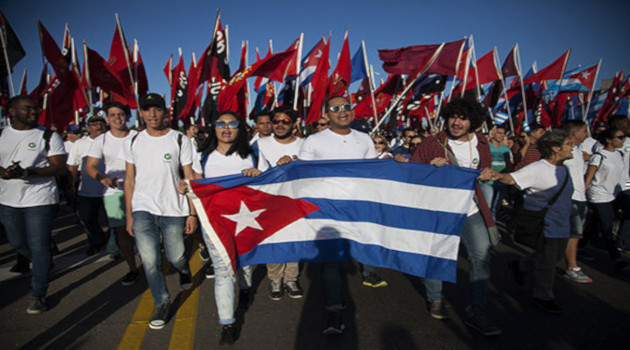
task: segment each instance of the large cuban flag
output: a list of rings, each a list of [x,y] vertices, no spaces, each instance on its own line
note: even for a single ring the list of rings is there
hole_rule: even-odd
[[[416,163],[398,163],[392,160],[335,160],[331,161],[295,161],[287,165],[274,167],[257,177],[246,177],[239,174],[190,182],[192,198],[207,237],[215,246],[225,261],[231,261],[233,270],[241,266],[268,263],[303,262],[328,262],[354,259],[364,264],[395,269],[411,275],[455,282],[458,250],[461,232],[473,195],[478,171],[447,165],[440,167]]]

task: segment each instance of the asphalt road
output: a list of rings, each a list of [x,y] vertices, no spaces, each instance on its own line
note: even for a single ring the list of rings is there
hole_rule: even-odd
[[[585,272],[595,280],[593,284],[579,285],[562,277],[559,264],[555,290],[558,303],[566,309],[563,315],[548,314],[536,308],[530,301],[531,289],[515,285],[507,268],[507,261],[528,254],[527,250],[513,243],[505,233],[502,242],[493,249],[489,315],[504,332],[499,337],[484,337],[467,328],[462,321],[468,296],[468,264],[460,253],[457,284],[445,284],[447,298],[453,306],[450,320],[433,320],[428,313],[421,279],[390,270],[378,270],[390,286],[374,289],[362,286],[356,262],[345,262],[346,311],[344,317],[347,329],[343,335],[330,337],[320,335],[326,323],[317,264],[305,264],[300,280],[305,292],[304,298],[273,301],[268,297],[268,284],[263,266],[257,267],[254,274],[255,295],[250,309],[238,311],[240,335],[234,349],[467,349],[472,348],[523,349],[630,349],[630,274],[615,272],[605,252],[591,249],[597,259],[592,262],[581,262]],[[163,330],[152,330],[147,327],[152,311],[152,301],[144,276],[132,287],[121,287],[120,280],[127,271],[123,259],[113,260],[105,253],[90,257],[86,256],[85,236],[74,215],[64,212],[55,220],[53,236],[61,251],[56,257],[48,299],[50,310],[40,315],[26,315],[30,276],[16,276],[8,271],[15,261],[15,255],[3,236],[0,247],[0,349],[217,349],[220,331],[214,300],[213,280],[204,279],[201,268],[202,264],[196,251],[191,253],[191,267],[195,273],[195,289],[186,292],[179,290],[177,274],[166,265],[168,286],[177,311]]]

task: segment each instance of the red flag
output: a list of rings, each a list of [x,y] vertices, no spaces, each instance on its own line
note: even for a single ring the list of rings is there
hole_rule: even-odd
[[[218,111],[224,111],[231,110],[235,111],[238,107],[235,103],[233,98],[243,87],[245,85],[246,79],[252,76],[263,76],[268,78],[276,72],[279,71],[285,72],[288,66],[295,55],[296,50],[291,50],[272,55],[265,59],[258,61],[244,70],[244,71],[236,74],[232,77],[227,87],[219,94],[218,103]]]
[[[110,47],[108,63],[112,71],[116,73],[120,79],[122,83],[129,91],[133,91],[133,84],[131,75],[132,73],[131,61],[129,55],[129,46],[125,40],[122,28],[117,17],[117,22],[111,45]]]
[[[384,62],[383,69],[390,74],[405,74],[411,76],[418,70],[422,68],[440,46],[440,44],[434,44],[432,45],[421,45],[413,46],[391,50],[379,50],[379,58]],[[456,75],[459,62],[466,38],[462,40],[446,43],[434,61],[424,73],[428,74]]]
[[[465,49],[462,55],[461,56],[458,66],[458,71],[456,75],[457,78],[461,81],[465,80],[466,69],[466,65],[468,65],[470,61],[469,57],[472,53],[472,47],[468,47],[470,48]]]
[[[224,31],[221,26],[220,16],[217,13],[217,16],[214,35],[211,42],[204,52],[201,56],[198,63],[200,67],[197,73],[200,76],[196,79],[198,84],[202,84],[214,77],[217,82],[223,80],[228,81],[230,78],[230,70],[227,57],[227,42]]]
[[[569,49],[561,56],[555,61],[535,74],[528,77],[523,80],[523,84],[529,84],[535,82],[539,82],[545,80],[554,80],[561,79],[564,73],[571,49]]]
[[[172,123],[176,123],[177,119],[181,117],[180,115],[186,105],[188,90],[188,79],[187,79],[185,66],[181,55],[179,61],[172,73],[173,79],[173,83],[171,87],[171,93],[170,114]]]
[[[167,62],[163,70],[167,79],[169,86],[172,86],[173,82],[172,71],[173,70],[172,65],[172,54],[167,61]]]
[[[148,93],[148,81],[145,69],[142,58],[140,54],[139,48],[136,42],[134,42],[134,58],[135,76],[137,87],[137,96],[141,97]]]
[[[44,65],[42,72],[40,76],[40,80],[37,86],[33,89],[29,95],[35,102],[36,100],[37,105],[41,107],[42,105],[42,96],[48,85],[47,80],[48,73],[47,70],[47,65]]]
[[[314,92],[312,101],[305,122],[306,126],[317,121],[322,115],[322,106],[324,103],[328,73],[330,67],[329,58],[330,42],[331,38],[329,35],[329,39],[325,46],[312,79],[311,84]]]
[[[53,38],[52,37],[40,21],[38,21],[38,26],[42,51],[44,55],[53,68],[54,72],[57,77],[62,77],[68,74],[69,67],[69,63],[62,54]]]
[[[133,95],[126,85],[124,85],[121,79],[116,72],[114,72],[106,61],[95,51],[85,46],[85,58],[84,69],[87,69],[88,75],[85,75],[89,78],[88,82],[90,89],[97,86],[111,93],[117,93],[124,98],[121,100],[117,99],[118,101],[129,105],[133,109],[137,108],[137,104]]]
[[[296,50],[295,56],[294,58],[287,69],[286,76],[289,77],[295,77],[299,74],[298,69],[299,59],[298,55],[300,46],[301,46],[301,42],[302,36],[301,36],[293,42],[293,44],[286,50],[288,51],[292,50]]]
[[[371,117],[373,114],[373,110],[372,103],[376,105],[377,114],[381,114],[389,105],[394,95],[395,95],[402,80],[401,75],[390,75],[385,83],[382,84],[374,93],[374,103],[370,95],[355,106],[354,110],[355,118],[360,119],[365,119]]]
[[[621,89],[621,83],[623,80],[624,73],[623,71],[619,73],[616,73],[609,89],[608,94],[604,103],[598,113],[596,117],[596,122],[606,122],[609,116],[616,107],[619,99],[619,92]]]
[[[503,77],[506,78],[512,76],[520,75],[519,70],[517,64],[516,54],[518,47],[517,43],[507,56],[501,69]]]
[[[351,76],[351,60],[349,48],[348,35],[347,30],[346,30],[343,44],[341,52],[337,62],[337,66],[329,78],[328,95],[329,97],[347,95],[347,90],[350,84]]]
[[[0,31],[4,38],[4,47],[7,57],[3,56],[0,60],[0,79],[5,78],[10,70],[25,56],[25,52],[17,36],[0,10]],[[9,67],[7,68],[6,58],[8,58]]]
[[[72,60],[71,55],[72,57],[71,47],[72,45],[70,33],[68,24],[66,23],[62,45],[61,51],[63,55],[67,62],[71,62]]]

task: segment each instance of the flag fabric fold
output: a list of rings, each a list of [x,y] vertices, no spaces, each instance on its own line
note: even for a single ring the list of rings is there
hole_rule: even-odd
[[[240,174],[216,178],[191,181],[193,203],[197,209],[204,232],[225,261],[231,261],[233,273],[238,267],[257,264],[293,262],[327,262],[351,259],[375,266],[395,269],[412,275],[454,282],[456,278],[457,257],[461,231],[473,196],[478,171],[446,165],[438,168],[422,164],[403,164],[390,160],[336,160],[332,161],[296,161],[285,166],[275,167],[256,177],[244,177]]]

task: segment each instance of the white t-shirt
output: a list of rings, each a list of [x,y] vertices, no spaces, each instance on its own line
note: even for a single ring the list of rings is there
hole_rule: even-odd
[[[596,203],[604,203],[613,201],[620,188],[620,184],[624,167],[622,156],[620,152],[616,150],[612,152],[601,149],[598,153],[594,153],[589,160],[589,166],[594,166],[598,167],[587,191],[587,197],[589,202]]]
[[[6,168],[12,165],[12,161],[18,162],[22,168],[40,168],[49,166],[48,157],[66,154],[60,135],[53,132],[49,142],[49,151],[45,151],[45,142],[43,135],[45,129],[41,127],[28,130],[17,130],[9,125],[3,129],[0,139],[0,166]],[[8,180],[0,179],[0,204],[17,208],[56,204],[59,202],[58,191],[54,177],[35,177],[31,176],[24,179],[12,179]]]
[[[304,142],[297,157],[301,160],[323,160],[346,159],[369,159],[378,157],[372,140],[368,134],[351,129],[350,133],[345,135],[338,134],[329,129],[326,129],[308,137]]]
[[[550,163],[546,159],[541,159],[522,168],[510,174],[514,180],[517,188],[521,190],[525,190],[524,203],[525,209],[532,210],[540,210],[548,205],[549,201],[558,193],[566,177],[569,176],[568,169],[564,166],[557,166]],[[545,236],[550,237],[559,238],[568,236],[570,230],[569,219],[571,208],[571,196],[574,191],[572,183],[569,179],[565,187],[555,203],[548,210],[545,220]]]
[[[135,185],[132,200],[132,212],[145,211],[158,216],[186,216],[190,213],[186,197],[177,193],[177,187],[181,179],[180,174],[180,167],[191,164],[193,151],[190,140],[181,133],[171,129],[166,135],[155,137],[149,135],[146,130],[140,132],[132,143],[133,138],[129,138],[124,142],[122,150],[122,160],[135,165]],[[182,135],[181,140],[181,145],[178,145],[178,135]]]
[[[244,159],[236,152],[235,152],[228,156],[226,156],[215,150],[208,157],[205,163],[202,171],[200,171],[202,166],[200,163],[200,156],[195,157],[194,161],[193,170],[198,173],[200,173],[206,178],[216,177],[236,174],[241,173],[242,170],[253,168],[255,167],[254,155],[252,153]]]
[[[478,140],[474,133],[472,139],[469,141],[461,141],[448,139],[448,144],[452,150],[459,167],[471,168],[475,169],[478,168],[480,156],[477,148]],[[467,216],[471,216],[479,211],[477,204],[473,201],[469,209]]]
[[[578,146],[580,150],[585,152],[589,154],[591,154],[596,152],[592,149],[598,145],[601,147],[601,144],[595,139],[589,136],[581,143]]]
[[[125,165],[125,161],[119,157],[122,148],[125,141],[131,138],[137,134],[137,130],[130,130],[129,134],[123,138],[115,137],[110,131],[97,137],[92,143],[87,153],[87,156],[95,158],[102,159],[104,164],[104,170],[103,174],[107,177],[112,178],[117,178],[118,188],[107,188],[104,194],[106,196],[125,191],[124,190],[124,181],[126,173]]]
[[[624,167],[621,186],[623,191],[630,191],[630,137],[626,137],[623,145],[621,149],[620,149],[623,154]]]
[[[78,193],[80,196],[87,197],[102,197],[106,190],[105,186],[88,175],[85,169],[89,150],[94,141],[95,140],[88,136],[77,140],[68,157],[67,164],[70,166],[77,166],[81,172],[80,177],[80,183]],[[99,172],[103,172],[105,168],[102,159],[97,167]]]
[[[293,142],[286,144],[279,143],[274,137],[268,137],[257,140],[257,145],[259,152],[258,170],[265,171],[268,169],[276,166],[279,159],[287,155],[292,157],[298,155],[304,142],[304,139],[298,137]]]
[[[71,154],[70,153],[75,143],[70,141],[65,141],[64,144],[64,148],[67,154]]]
[[[570,174],[574,190],[572,197],[574,201],[586,202],[584,175],[586,166],[583,159],[582,150],[577,146],[572,149],[573,158],[565,160],[563,164],[569,169],[569,174]]]

